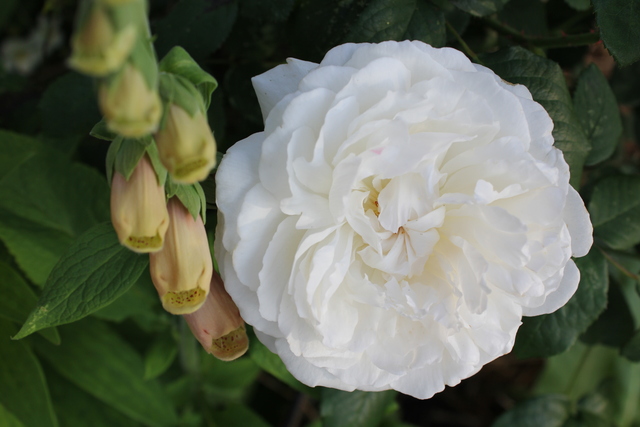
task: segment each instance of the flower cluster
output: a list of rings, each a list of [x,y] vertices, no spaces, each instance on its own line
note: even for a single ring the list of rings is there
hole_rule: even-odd
[[[565,304],[577,288],[580,273],[570,257],[586,255],[592,243],[592,228],[581,198],[569,184],[569,170],[561,152],[553,147],[552,120],[524,86],[512,85],[453,49],[436,49],[418,41],[348,44],[333,48],[319,64],[293,59],[253,79],[265,122],[265,130],[237,143],[225,155],[216,175],[219,216],[215,249],[225,287],[260,340],[281,358],[291,372],[304,384],[375,391],[392,388],[425,399],[477,372],[485,364],[511,350],[522,317],[552,312]]]

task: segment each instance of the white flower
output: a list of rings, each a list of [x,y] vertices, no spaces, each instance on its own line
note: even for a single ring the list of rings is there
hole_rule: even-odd
[[[423,399],[477,372],[483,365],[511,350],[522,316],[553,312],[567,302],[578,286],[579,272],[570,256],[585,256],[592,243],[592,226],[581,198],[569,184],[569,170],[561,152],[552,146],[552,120],[524,86],[506,84],[488,68],[473,64],[461,53],[452,49],[435,49],[420,42],[387,42],[379,44],[348,44],[333,48],[319,65],[294,59],[253,79],[265,121],[265,130],[239,142],[228,151],[217,172],[217,201],[220,213],[216,252],[227,290],[261,341],[280,356],[292,374],[305,384],[374,391],[392,388]]]

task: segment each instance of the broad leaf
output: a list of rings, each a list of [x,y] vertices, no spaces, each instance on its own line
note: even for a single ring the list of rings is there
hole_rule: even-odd
[[[571,171],[571,183],[574,188],[579,188],[583,165],[590,149],[589,143],[573,110],[573,104],[561,68],[554,62],[538,56],[522,48],[514,47],[481,57],[482,61],[507,82],[524,84],[530,90],[534,100],[540,103],[548,112],[554,123],[553,135],[555,140],[555,146],[562,151]]]
[[[155,378],[163,374],[170,366],[175,359],[178,348],[176,341],[167,333],[159,335],[147,352],[144,359],[145,370],[144,375],[144,379],[147,380]]]
[[[0,261],[0,317],[22,325],[27,318],[30,312],[37,302],[37,296],[29,286],[18,273],[11,267],[5,263]],[[60,344],[60,339],[59,334],[55,328],[48,328],[39,331],[45,338],[55,344]]]
[[[11,171],[36,154],[40,152],[45,148],[41,142],[31,137],[8,131],[0,130],[0,146],[2,146],[2,156],[0,156],[0,180]]]
[[[173,407],[157,381],[153,380],[147,381],[143,379],[144,369],[142,359],[138,353],[102,322],[89,318],[82,321],[60,328],[63,344],[57,347],[44,342],[38,342],[36,348],[39,355],[44,359],[61,375],[76,386],[131,418],[148,426],[157,427],[170,426],[176,424],[176,415]]]
[[[475,16],[484,16],[492,14],[497,12],[510,0],[450,0],[458,8]]]
[[[10,341],[9,336],[15,334],[15,328],[11,323],[0,319],[0,404],[16,418],[20,420],[25,427],[54,427],[58,426],[57,420],[53,410],[45,378],[38,360],[27,345],[23,342]]]
[[[25,427],[25,425],[14,415],[10,412],[0,403],[0,425],[4,427]]]
[[[576,340],[595,320],[604,309],[607,303],[608,276],[606,260],[596,247],[588,255],[575,261],[581,273],[580,283],[577,291],[565,306],[552,313],[535,317],[523,318],[523,323],[518,333],[514,350],[518,357],[546,357],[560,353],[569,348]]]
[[[574,106],[576,114],[582,125],[591,144],[592,148],[586,160],[586,165],[593,165],[607,159],[615,150],[622,132],[622,123],[616,99],[606,79],[595,65],[591,64],[580,76],[574,97]]]
[[[628,248],[640,242],[640,192],[640,177],[634,176],[613,176],[602,180],[595,185],[589,205],[589,210],[594,228],[594,235],[614,249],[623,249]]]
[[[69,323],[80,319],[109,304],[127,291],[138,279],[148,264],[148,257],[131,252],[120,244],[110,223],[103,223],[95,226],[82,235],[64,254],[51,273],[36,306],[18,334],[14,339],[19,339],[43,328]]]
[[[596,14],[596,20],[601,32],[601,36],[605,46],[622,66],[628,65],[640,59],[640,27],[637,22],[640,22],[640,2],[636,1],[622,0],[592,0]]]
[[[218,49],[229,34],[237,16],[238,5],[236,1],[225,2],[214,7],[211,2],[204,0],[180,0],[163,19],[157,22],[153,32],[158,35],[155,44],[158,55],[162,58],[173,46],[180,46],[197,60],[203,59]]]
[[[265,421],[248,407],[241,404],[233,404],[220,411],[215,412],[212,416],[217,425],[227,427],[270,427],[270,424]]]
[[[368,3],[355,22],[350,25],[350,30],[343,41],[356,42],[379,42],[387,40],[420,40],[436,47],[444,46],[446,42],[446,34],[444,14],[436,6],[425,0],[375,0]]]
[[[607,307],[598,318],[585,332],[581,337],[582,341],[588,344],[602,344],[614,347],[622,347],[632,336],[634,332],[634,319],[632,314],[623,294],[620,289],[619,285],[613,282],[609,290],[607,300]]]
[[[80,234],[94,225],[108,219],[108,187],[104,179],[97,171],[80,164],[72,162],[60,154],[52,153],[35,155],[7,174],[0,182],[0,237],[14,256],[18,264],[35,284],[43,284],[51,270],[62,254]]]
[[[394,400],[397,393],[394,391],[372,392],[366,392],[357,390],[352,392],[348,392],[332,389],[323,389],[322,394],[321,408],[320,408],[323,419],[323,427],[348,427],[352,426],[365,427],[375,427],[379,424],[388,407]]]

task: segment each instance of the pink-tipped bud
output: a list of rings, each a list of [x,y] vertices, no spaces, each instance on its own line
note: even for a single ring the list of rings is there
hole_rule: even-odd
[[[202,112],[197,111],[193,117],[182,108],[175,104],[171,104],[168,111],[165,126],[154,135],[161,161],[176,182],[185,183],[192,183],[204,180],[216,163],[216,143],[206,117]]]
[[[213,268],[207,237],[202,219],[199,215],[196,220],[182,204],[176,196],[167,203],[170,220],[169,228],[166,234],[164,246],[161,251],[150,254],[150,271],[152,280],[156,288],[165,310],[173,314],[189,314],[199,309],[204,303],[209,290]]]
[[[162,249],[166,232],[169,226],[169,216],[166,206],[166,200],[164,188],[158,181],[155,171],[146,155],[139,162],[128,181],[118,171],[114,172],[111,190],[111,220],[121,243],[133,251],[142,253],[158,251]]]
[[[204,304],[198,311],[184,316],[192,332],[207,352],[219,359],[225,361],[231,361],[241,356],[248,350],[249,342],[245,328],[244,322],[240,315],[237,307],[227,292],[219,275],[214,272],[212,278],[210,292]]]

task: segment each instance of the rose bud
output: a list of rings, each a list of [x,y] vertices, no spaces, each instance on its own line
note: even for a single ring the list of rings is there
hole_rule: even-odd
[[[146,155],[139,162],[128,181],[118,171],[114,172],[111,190],[111,220],[121,243],[133,251],[142,253],[159,251],[163,246],[165,234],[169,225],[169,221],[164,188],[158,181],[155,171]]]
[[[161,299],[164,309],[173,314],[189,314],[199,309],[204,303],[209,290],[213,267],[207,237],[202,218],[198,216],[196,220],[176,197],[170,199],[167,205],[170,221],[163,250],[150,254],[150,267],[151,277]]]
[[[116,30],[109,16],[107,9],[102,4],[96,4],[83,22],[79,25],[79,29],[72,38],[72,46],[73,52],[69,62],[69,66],[83,73],[98,76],[104,76],[119,69],[130,54],[134,45],[137,33],[134,25],[130,24],[120,30]]]
[[[247,351],[249,343],[244,324],[237,307],[225,289],[222,280],[218,274],[214,272],[212,278],[210,292],[203,306],[195,312],[184,316],[192,332],[207,352],[219,359],[225,361],[235,360]]]
[[[116,77],[100,84],[98,96],[100,108],[105,117],[109,129],[127,137],[140,137],[156,130],[161,116],[162,107],[159,96],[155,88],[151,88],[140,71],[128,62]]]
[[[169,108],[165,126],[154,135],[156,141],[161,161],[177,183],[192,183],[204,180],[216,163],[216,143],[206,117],[203,112],[198,109],[193,117],[181,107],[172,103]]]

